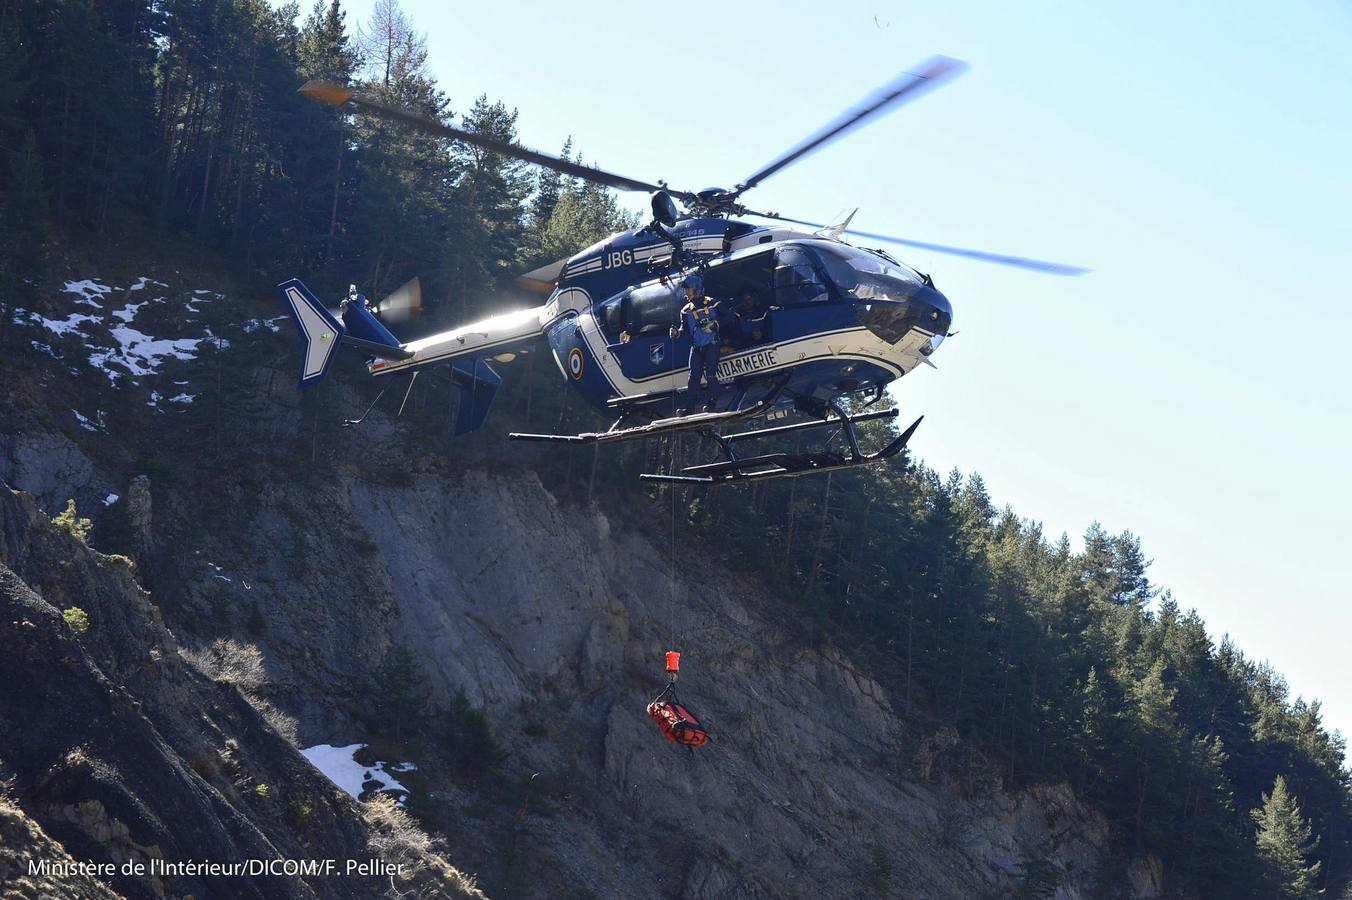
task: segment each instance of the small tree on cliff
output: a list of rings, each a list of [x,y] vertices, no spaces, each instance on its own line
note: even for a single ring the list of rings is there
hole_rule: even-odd
[[[1307,864],[1317,842],[1313,840],[1310,824],[1302,815],[1295,797],[1289,793],[1284,777],[1277,775],[1271,794],[1264,794],[1262,807],[1253,811],[1252,816],[1258,827],[1256,837],[1257,849],[1267,868],[1269,876],[1280,897],[1303,900],[1317,896],[1315,887],[1321,866],[1319,862]]]
[[[377,717],[372,729],[389,736],[398,742],[415,735],[427,717],[427,704],[426,679],[414,655],[403,645],[394,648],[388,658],[377,671],[374,678],[376,695],[383,701],[377,709]]]

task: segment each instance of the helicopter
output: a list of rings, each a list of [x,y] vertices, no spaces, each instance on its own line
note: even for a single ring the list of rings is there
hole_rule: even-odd
[[[746,208],[742,194],[839,137],[963,72],[967,64],[939,55],[899,74],[867,99],[733,187],[687,191],[630,178],[471,132],[335,84],[311,81],[299,93],[335,107],[347,107],[616,189],[650,193],[651,222],[610,236],[571,256],[524,274],[517,283],[548,297],[538,308],[512,311],[416,340],[401,343],[380,321],[410,318],[422,305],[417,278],[373,304],[353,286],[335,311],[327,308],[296,278],[278,285],[305,343],[300,385],[323,380],[340,345],[365,351],[372,376],[412,375],[443,366],[460,390],[455,435],[481,428],[502,380],[491,364],[508,362],[544,338],[564,379],[592,405],[616,417],[608,430],[576,434],[510,433],[512,440],[568,444],[608,444],[694,430],[713,440],[721,458],[674,472],[643,474],[643,479],[688,484],[724,484],[811,474],[884,462],[906,446],[923,415],[875,452],[862,450],[856,425],[899,416],[897,409],[871,411],[889,384],[925,364],[952,333],[953,307],[931,278],[885,252],[848,243],[845,234],[1058,275],[1084,274],[1078,267],[850,229],[853,214],[832,226]],[[692,337],[679,331],[685,284],[693,274],[702,282],[704,295],[730,303],[737,296],[755,327],[722,336],[716,396],[699,412],[692,408],[687,385]],[[806,431],[825,435],[818,451],[745,454],[744,442]],[[782,420],[794,412],[802,420],[728,434],[727,426],[755,419]],[[846,412],[850,398],[865,400],[861,411]],[[843,436],[843,451],[830,449]]]

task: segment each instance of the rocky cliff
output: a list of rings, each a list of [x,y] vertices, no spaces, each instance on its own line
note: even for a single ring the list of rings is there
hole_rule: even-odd
[[[699,578],[673,571],[666,495],[593,503],[556,496],[531,469],[531,455],[478,441],[428,451],[406,437],[413,424],[374,415],[360,435],[327,424],[366,399],[342,382],[319,401],[296,392],[286,336],[247,327],[276,311],[270,296],[221,280],[212,333],[234,342],[209,360],[169,360],[152,375],[128,375],[74,421],[66,410],[94,375],[49,335],[0,411],[0,476],[34,500],[1,491],[4,646],[18,649],[0,658],[0,778],[8,798],[2,867],[48,842],[80,860],[364,857],[382,825],[326,781],[280,734],[294,718],[300,747],[369,745],[368,754],[399,755],[408,808],[446,842],[445,855],[496,897],[1152,897],[1163,889],[1150,861],[1122,859],[1108,824],[1061,786],[1006,793],[992,767],[951,734],[902,717],[888,691],[841,648],[807,639],[779,598],[715,546],[682,545],[682,555],[701,560]],[[425,678],[426,710],[481,709],[507,754],[499,766],[464,767],[444,729],[393,730],[381,675],[405,652]],[[339,878],[151,881],[108,878],[107,889],[131,896],[373,896],[391,884]],[[643,708],[662,683],[660,654],[674,642],[685,651],[681,694],[714,734],[709,746],[693,752],[664,742]],[[137,568],[101,556],[46,520],[70,498],[95,521],[91,542],[135,556]],[[210,660],[214,640],[259,652],[265,675],[243,686]],[[404,890],[470,890],[438,857],[420,856],[422,875]],[[199,303],[186,282],[159,271],[161,303]],[[170,382],[198,395],[197,404],[146,406]],[[212,380],[230,379],[234,398],[205,413]],[[76,605],[88,613],[89,629],[78,635],[58,611]],[[106,309],[125,308],[130,289],[98,294]]]

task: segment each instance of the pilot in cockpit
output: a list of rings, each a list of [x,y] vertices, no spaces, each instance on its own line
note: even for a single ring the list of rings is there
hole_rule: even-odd
[[[739,346],[750,346],[760,342],[765,338],[767,309],[758,302],[755,290],[750,287],[745,287],[739,292],[733,311],[733,328],[729,329],[729,335]]]

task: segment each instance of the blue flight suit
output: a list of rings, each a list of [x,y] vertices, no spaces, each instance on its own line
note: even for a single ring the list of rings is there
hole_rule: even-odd
[[[728,336],[738,341],[744,347],[759,343],[764,337],[768,311],[760,310],[753,305],[748,309],[744,309],[741,305],[734,309],[731,314],[733,334]]]
[[[701,403],[710,404],[715,402],[720,386],[717,375],[720,355],[720,317],[719,304],[704,297],[701,304],[687,303],[681,310],[683,328],[689,332],[693,342],[689,360],[689,379],[686,396],[686,410],[692,410]],[[707,380],[707,389],[701,386],[702,379]]]

